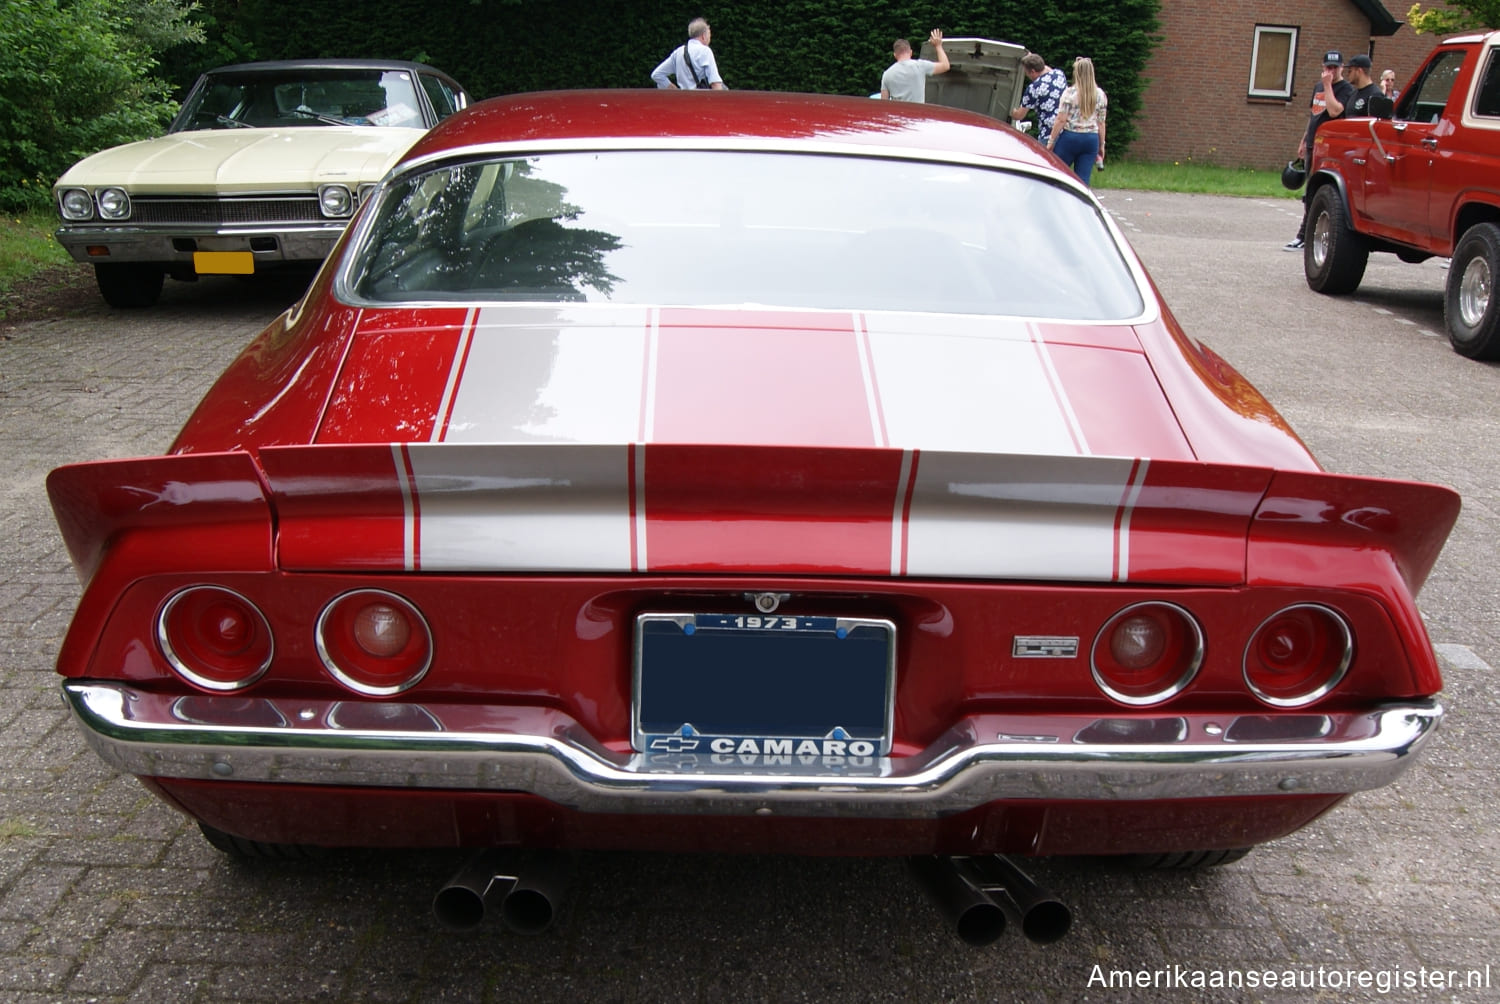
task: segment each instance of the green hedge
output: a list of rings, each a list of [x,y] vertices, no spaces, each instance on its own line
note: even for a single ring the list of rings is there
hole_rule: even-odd
[[[183,88],[218,55],[260,59],[334,56],[417,58],[447,70],[479,97],[542,89],[648,87],[650,70],[684,38],[687,21],[701,14],[713,25],[712,45],[723,77],[731,88],[866,95],[877,90],[895,38],[903,35],[918,45],[935,26],[951,36],[983,36],[1025,45],[1067,71],[1075,55],[1090,55],[1110,100],[1110,148],[1117,157],[1129,146],[1145,82],[1142,75],[1155,41],[1159,0],[1118,0],[1113,5],[1011,0],[924,2],[769,0],[712,6],[665,4],[657,0],[387,0],[365,4],[308,4],[303,0],[208,0],[203,9],[210,45],[172,54],[165,64]]]

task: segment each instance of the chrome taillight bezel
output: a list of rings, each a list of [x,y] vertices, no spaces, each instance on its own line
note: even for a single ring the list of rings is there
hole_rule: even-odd
[[[1347,674],[1354,656],[1354,632],[1347,619],[1338,611],[1324,604],[1308,602],[1288,605],[1262,620],[1247,640],[1242,658],[1241,673],[1246,686],[1256,699],[1269,706],[1281,709],[1302,708],[1314,703],[1329,694],[1340,684]],[[1296,610],[1312,610],[1326,617],[1335,627],[1334,637],[1342,640],[1342,650],[1326,680],[1306,692],[1295,697],[1282,697],[1269,694],[1252,678],[1250,663],[1252,654],[1263,631],[1278,619]]]
[[[372,588],[365,588],[346,591],[331,599],[320,612],[315,628],[314,641],[319,658],[326,671],[339,683],[354,692],[369,697],[388,697],[408,691],[423,679],[431,666],[435,644],[431,626],[418,607],[408,599],[391,591]],[[414,628],[420,629],[425,639],[425,657],[419,665],[399,682],[386,685],[372,684],[355,676],[352,669],[341,664],[328,638],[329,622],[343,603],[354,602],[366,596],[404,608]]]
[[[1202,667],[1206,650],[1205,635],[1196,617],[1186,608],[1174,603],[1156,600],[1148,600],[1128,605],[1115,613],[1104,623],[1096,634],[1089,653],[1090,671],[1096,686],[1111,699],[1126,706],[1141,707],[1160,704],[1182,693],[1191,683]],[[1174,677],[1159,688],[1145,694],[1126,693],[1108,679],[1098,663],[1099,646],[1121,622],[1148,609],[1166,610],[1187,629],[1186,659],[1182,668],[1176,671]]]
[[[156,638],[159,650],[175,673],[188,682],[204,690],[223,693],[238,691],[249,687],[261,679],[274,661],[276,647],[275,636],[265,615],[253,601],[236,591],[223,586],[207,584],[197,584],[178,590],[163,604],[156,617]],[[255,623],[266,637],[266,654],[250,672],[232,680],[216,679],[190,666],[183,652],[183,639],[173,639],[170,623],[173,613],[183,602],[206,594],[223,594],[241,605],[253,616]]]

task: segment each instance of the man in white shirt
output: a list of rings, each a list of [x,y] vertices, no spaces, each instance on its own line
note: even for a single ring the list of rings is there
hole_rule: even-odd
[[[883,74],[881,84],[881,99],[925,103],[926,77],[936,74],[946,73],[950,68],[950,62],[942,46],[943,36],[941,30],[935,29],[930,33],[929,41],[934,47],[938,59],[934,61],[914,58],[910,43],[905,39],[897,39],[893,47],[894,62]]]
[[[696,18],[688,24],[688,41],[674,50],[653,70],[651,77],[659,89],[726,89],[718,70],[715,58],[710,48],[711,28],[703,18]]]

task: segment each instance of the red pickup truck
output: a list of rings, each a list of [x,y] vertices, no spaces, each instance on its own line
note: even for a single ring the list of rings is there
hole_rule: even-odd
[[[1392,118],[1347,118],[1327,122],[1319,129],[1309,161],[1309,229],[1304,254],[1305,276],[1313,291],[1344,295],[1358,288],[1371,252],[1390,252],[1413,264],[1437,255],[1451,258],[1444,303],[1445,322],[1453,349],[1474,359],[1500,359],[1500,300],[1491,295],[1500,270],[1500,32],[1453,37],[1438,44],[1397,100]]]

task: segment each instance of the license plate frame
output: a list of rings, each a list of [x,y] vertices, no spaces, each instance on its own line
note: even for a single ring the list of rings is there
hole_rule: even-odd
[[[893,734],[897,625],[885,618],[829,616],[647,612],[636,616],[632,681],[632,745],[639,752],[771,754],[862,757],[890,755]]]

